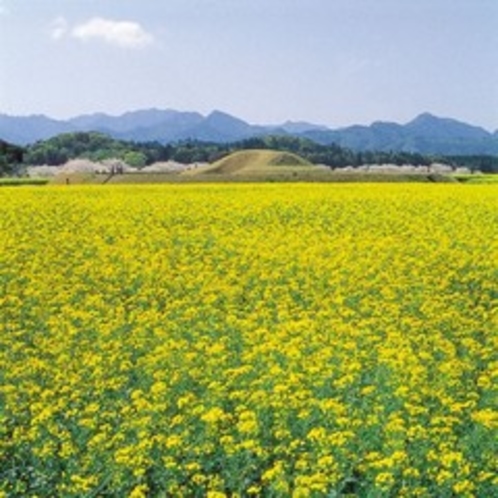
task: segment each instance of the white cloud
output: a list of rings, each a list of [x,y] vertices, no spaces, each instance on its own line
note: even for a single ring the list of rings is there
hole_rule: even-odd
[[[146,32],[140,24],[132,21],[117,21],[96,17],[85,23],[76,26],[70,31],[73,37],[83,41],[100,40],[112,45],[124,48],[142,48],[148,46],[154,41],[152,35]]]
[[[61,39],[68,31],[68,23],[64,17],[58,17],[52,22],[50,30],[50,34],[53,40],[57,40]]]

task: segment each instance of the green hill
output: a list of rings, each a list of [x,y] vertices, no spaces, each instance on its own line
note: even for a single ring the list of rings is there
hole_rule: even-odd
[[[186,171],[184,175],[202,175],[206,174],[235,175],[286,174],[296,172],[320,169],[301,157],[293,153],[269,150],[241,150],[233,153],[221,159],[210,165],[192,170]]]

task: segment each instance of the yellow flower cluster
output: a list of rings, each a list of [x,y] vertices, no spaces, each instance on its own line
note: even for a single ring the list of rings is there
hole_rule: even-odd
[[[0,496],[293,496],[492,496],[496,490],[498,345],[498,188],[494,186],[433,185],[216,184],[198,185],[23,188],[3,188],[0,196]]]

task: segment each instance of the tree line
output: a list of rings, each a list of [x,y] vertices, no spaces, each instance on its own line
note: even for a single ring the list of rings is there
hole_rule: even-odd
[[[187,140],[171,144],[162,144],[158,142],[137,142],[118,140],[97,132],[77,132],[64,134],[23,147],[10,144],[0,140],[0,174],[11,175],[21,171],[25,166],[46,164],[56,166],[61,165],[72,159],[82,158],[97,162],[109,159],[119,159],[134,167],[141,168],[152,163],[171,160],[182,163],[196,163],[213,162],[232,152],[247,149],[269,149],[295,153],[315,164],[323,164],[333,168],[349,166],[357,167],[366,164],[429,165],[436,162],[450,165],[453,167],[464,166],[487,173],[498,173],[498,157],[484,155],[462,156],[429,156],[417,153],[398,151],[385,152],[375,151],[356,151],[333,144],[322,145],[305,138],[286,136],[268,136],[256,137],[232,143],[221,143],[194,141]]]

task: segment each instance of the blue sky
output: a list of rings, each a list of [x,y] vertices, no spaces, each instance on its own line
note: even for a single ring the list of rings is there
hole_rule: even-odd
[[[168,108],[206,113],[218,108],[253,123],[269,124],[292,120],[304,120],[336,127],[379,120],[406,122],[422,112],[464,120],[491,130],[498,128],[498,0],[0,0],[0,113],[20,115],[43,113],[60,119],[94,111],[115,114],[141,108]]]

